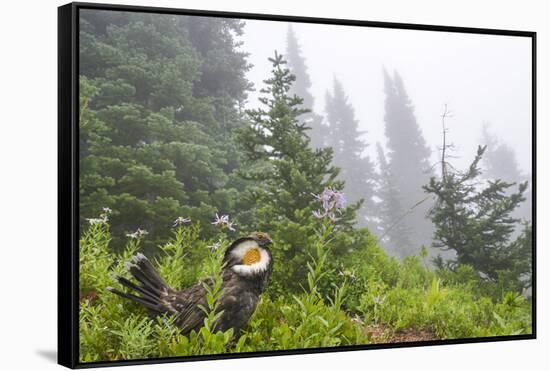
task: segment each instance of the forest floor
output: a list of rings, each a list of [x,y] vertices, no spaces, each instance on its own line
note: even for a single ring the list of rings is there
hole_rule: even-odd
[[[423,329],[421,330],[413,328],[396,331],[390,326],[385,324],[373,324],[365,327],[365,331],[369,337],[371,344],[384,343],[391,343],[414,342],[419,341],[440,340],[433,331]]]

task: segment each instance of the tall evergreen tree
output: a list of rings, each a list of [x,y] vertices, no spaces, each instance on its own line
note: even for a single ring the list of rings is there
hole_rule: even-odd
[[[359,211],[358,219],[359,225],[367,225],[374,228],[374,215],[375,217],[373,197],[376,178],[373,164],[368,156],[363,154],[368,145],[360,138],[363,133],[359,130],[353,107],[349,101],[341,83],[335,78],[332,92],[326,91],[326,117],[328,125],[328,136],[326,144],[333,149],[333,163],[340,168],[339,178],[345,181],[345,192],[348,200],[352,202],[364,201]]]
[[[272,290],[284,293],[300,291],[307,274],[307,262],[315,243],[318,221],[313,212],[319,208],[319,202],[313,195],[320,195],[326,187],[340,191],[344,186],[343,182],[337,180],[338,169],[332,165],[332,148],[313,149],[308,145],[310,140],[306,133],[307,127],[298,117],[308,111],[303,108],[303,99],[289,92],[295,79],[286,66],[282,56],[276,53],[274,58],[269,59],[273,66],[272,77],[264,81],[267,86],[260,91],[265,95],[259,99],[263,106],[257,109],[247,111],[251,124],[241,130],[240,142],[250,162],[244,165],[242,173],[245,178],[255,180],[257,187],[248,189],[250,197],[257,203],[251,228],[270,231],[278,245],[273,251],[276,261],[283,265],[275,268]],[[353,248],[359,240],[356,236],[358,232],[354,231],[355,215],[358,205],[349,205],[336,221],[338,231],[332,241],[334,254],[343,254]]]
[[[385,208],[393,211],[393,215],[388,215],[391,225],[398,223],[403,224],[403,232],[408,230],[410,245],[398,247],[401,256],[416,254],[422,245],[430,246],[433,227],[431,223],[427,218],[427,213],[431,205],[431,201],[422,188],[430,180],[430,156],[431,152],[424,139],[414,114],[414,108],[406,92],[402,78],[396,71],[392,78],[384,69],[385,91],[385,134],[387,139],[388,157],[388,171],[395,182],[395,187],[400,196],[401,204],[400,210],[393,208]],[[395,242],[390,240],[390,244]]]
[[[308,71],[305,59],[302,54],[301,48],[293,27],[289,24],[287,32],[287,43],[286,58],[290,72],[297,78],[289,93],[294,94],[302,99],[301,106],[308,109],[308,112],[303,114],[300,118],[310,128],[307,133],[311,140],[309,145],[313,148],[321,148],[325,146],[328,135],[326,127],[321,116],[312,111],[314,104],[314,98],[310,91],[311,87],[311,80]]]
[[[486,153],[483,158],[483,164],[486,169],[485,173],[485,177],[495,179],[500,179],[508,181],[517,181],[522,178],[521,172],[519,168],[514,150],[511,147],[504,143],[499,143],[499,142],[494,133],[491,132],[488,124],[484,124],[482,127],[482,132],[481,141],[487,148]]]
[[[404,252],[406,251],[401,247],[407,247],[413,245],[409,239],[410,231],[406,229],[407,225],[401,222],[400,213],[403,212],[402,200],[399,192],[397,188],[396,181],[391,173],[387,159],[381,144],[377,142],[377,149],[379,168],[377,195],[382,202],[377,206],[378,216],[377,230],[381,245],[392,255],[401,258],[405,257]]]
[[[526,225],[523,232],[516,240],[512,241],[512,234],[517,220],[510,215],[523,201],[527,183],[520,184],[515,192],[510,189],[514,184],[500,180],[490,181],[480,187],[480,171],[479,164],[487,147],[480,146],[473,161],[466,171],[462,172],[451,169],[444,159],[441,163],[443,176],[439,179],[432,177],[429,184],[424,187],[426,191],[436,196],[436,205],[429,213],[436,227],[435,232],[434,246],[442,250],[450,250],[456,252],[456,257],[445,262],[440,259],[436,260],[439,266],[444,265],[451,269],[456,268],[457,264],[471,265],[481,277],[494,282],[499,281],[515,289],[530,286],[530,279],[525,281],[525,276],[531,273],[531,249],[530,226]]]
[[[482,162],[485,169],[484,178],[493,180],[500,179],[509,182],[519,183],[530,180],[533,176],[522,174],[516,158],[516,154],[513,148],[505,143],[499,143],[495,134],[491,132],[488,124],[484,124],[482,128],[481,142],[488,148]],[[532,190],[529,181],[529,186],[524,195],[526,199],[514,212],[512,216],[530,221],[532,218]]]
[[[190,17],[154,14],[110,12],[117,15],[112,17],[105,12],[82,10],[80,20],[81,85],[80,156],[80,205],[81,223],[97,215],[103,206],[113,208],[111,223],[115,247],[121,245],[126,233],[143,227],[150,232],[146,242],[149,248],[168,237],[173,218],[184,215],[201,221],[207,234],[215,232],[209,222],[216,211],[230,213],[239,208],[239,195],[244,185],[235,174],[240,156],[236,145],[230,139],[231,130],[243,124],[238,111],[239,100],[244,99],[248,85],[245,76],[248,64],[234,37],[240,26],[231,20],[210,20],[198,27]],[[208,80],[211,75],[216,75],[215,81]]]

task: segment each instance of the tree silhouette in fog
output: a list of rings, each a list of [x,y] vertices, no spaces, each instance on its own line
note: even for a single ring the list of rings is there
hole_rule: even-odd
[[[391,228],[395,228],[400,223],[402,232],[408,234],[407,238],[401,237],[399,242],[390,240],[393,234],[388,233],[389,243],[401,257],[417,253],[422,245],[430,246],[433,229],[431,222],[426,218],[431,201],[422,188],[429,181],[431,174],[429,157],[431,152],[424,139],[414,113],[414,107],[405,89],[404,82],[400,75],[396,71],[392,76],[384,69],[385,95],[385,134],[387,141],[387,165],[386,176],[391,177],[395,190],[399,195],[399,205],[381,206],[388,213],[382,216],[382,229],[387,231]],[[383,203],[394,202],[381,197]],[[410,244],[401,245],[405,240],[409,240]]]
[[[482,127],[481,141],[483,145],[487,146],[487,150],[482,162],[485,168],[484,177],[487,179],[501,179],[508,182],[520,183],[532,179],[532,174],[522,174],[519,166],[514,149],[506,143],[500,142],[495,134],[490,131],[489,124],[485,123]],[[524,196],[526,200],[514,211],[513,216],[528,221],[532,221],[532,193],[531,184],[529,184],[525,192]]]
[[[369,157],[363,154],[368,145],[361,137],[363,133],[359,129],[354,109],[347,96],[340,81],[334,78],[332,91],[327,91],[325,103],[326,120],[328,124],[328,135],[326,144],[333,149],[333,163],[340,168],[339,178],[345,181],[345,191],[347,199],[352,202],[363,201],[358,220],[359,224],[373,227],[375,214],[373,198],[376,176],[373,164]]]
[[[305,122],[310,129],[307,133],[311,140],[309,145],[313,148],[321,148],[326,146],[326,140],[328,135],[326,126],[323,123],[323,117],[313,111],[314,103],[314,98],[310,90],[312,85],[305,59],[302,52],[298,39],[292,25],[289,24],[287,32],[287,48],[285,57],[289,70],[296,78],[294,85],[291,88],[290,93],[302,98],[302,106],[312,111],[301,116],[301,120]]]

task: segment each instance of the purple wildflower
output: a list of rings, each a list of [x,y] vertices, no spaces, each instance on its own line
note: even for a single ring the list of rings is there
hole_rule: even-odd
[[[346,206],[346,201],[343,193],[338,192],[334,192],[335,204],[336,208],[339,210],[344,209]]]
[[[317,210],[313,211],[313,215],[317,218],[322,218],[327,217],[334,222],[338,220],[335,213],[336,212],[340,214],[342,209],[346,208],[346,201],[344,196],[342,192],[335,191],[327,187],[323,191],[320,195],[313,194],[314,197],[321,202],[322,210]]]

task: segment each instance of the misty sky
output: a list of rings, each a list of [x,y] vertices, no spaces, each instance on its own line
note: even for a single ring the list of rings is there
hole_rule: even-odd
[[[415,108],[416,117],[435,158],[441,139],[441,117],[444,103],[448,104],[454,116],[447,120],[450,141],[457,147],[455,164],[462,167],[469,163],[480,140],[482,124],[487,121],[500,140],[515,148],[518,162],[523,172],[528,173],[531,167],[531,39],[526,37],[501,36],[361,27],[293,23],[312,81],[312,92],[316,100],[314,110],[324,116],[324,97],[335,76],[341,81],[353,105],[362,130],[367,131],[363,138],[371,145],[367,152],[374,160],[374,145],[378,140],[384,145],[384,96],[383,67],[391,73],[396,69],[401,75]],[[262,81],[268,77],[271,67],[266,57],[272,57],[275,49],[284,54],[286,50],[287,22],[247,20],[246,24],[243,49],[250,53],[249,61],[254,65],[248,76],[258,91],[262,86]],[[257,106],[257,92],[249,95],[249,106]]]

